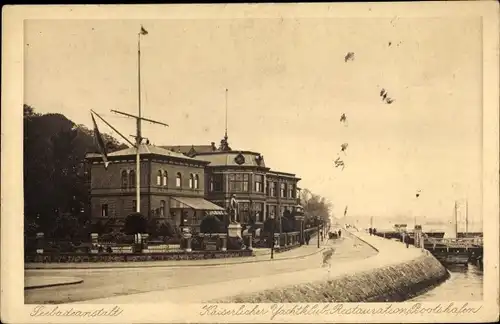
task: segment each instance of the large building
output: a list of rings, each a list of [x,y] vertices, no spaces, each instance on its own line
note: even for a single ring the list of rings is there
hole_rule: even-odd
[[[141,213],[161,221],[168,221],[176,225],[189,225],[197,228],[205,214],[214,214],[225,218],[233,194],[238,202],[238,222],[247,223],[252,219],[259,224],[272,215],[276,217],[282,216],[286,210],[291,211],[296,207],[299,195],[297,184],[300,179],[293,174],[275,171],[266,166],[263,156],[257,152],[233,150],[229,147],[226,135],[218,148],[213,142],[209,145],[171,146],[158,147],[144,144],[140,146],[141,168]],[[100,154],[88,154],[86,158],[91,165],[91,208],[93,220],[103,220],[111,217],[123,220],[126,216],[135,211],[136,203],[135,174],[135,148],[129,148],[109,154],[108,158],[111,162],[105,170]]]

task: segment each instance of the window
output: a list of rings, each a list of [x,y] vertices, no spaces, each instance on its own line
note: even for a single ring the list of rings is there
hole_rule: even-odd
[[[255,217],[255,221],[258,222],[263,222],[263,203],[254,203]]]
[[[238,203],[238,213],[239,221],[243,223],[247,223],[249,219],[250,209],[250,205],[248,202],[244,202],[242,203]]]
[[[194,175],[192,174],[190,174],[189,183],[189,188],[192,189],[194,188],[194,183],[193,185],[194,181]]]
[[[229,188],[231,192],[248,192],[249,190],[249,174],[230,174],[229,177]]]
[[[271,218],[271,217],[273,214],[276,219],[276,206],[274,205],[268,205],[267,207],[266,214],[266,218]]]
[[[259,192],[260,193],[264,191],[263,184],[263,175],[255,175],[255,192]]]
[[[136,178],[135,171],[133,170],[131,170],[129,174],[129,184],[131,188],[135,188],[136,184],[136,180],[135,176]]]
[[[223,187],[223,175],[221,174],[212,174],[210,178],[210,191],[217,192],[221,192]]]
[[[181,173],[177,173],[176,178],[176,187],[179,187],[180,188],[182,184],[182,178]]]
[[[280,197],[285,198],[286,198],[286,185],[285,183],[281,183],[280,186]]]
[[[194,187],[195,189],[199,189],[199,177],[197,173],[194,177]]]
[[[134,200],[132,202],[132,210],[134,213],[137,209],[137,202],[138,201]]]
[[[165,202],[166,201],[162,200],[160,202],[160,209],[159,213],[161,217],[164,217],[165,215]]]
[[[128,178],[127,171],[125,170],[123,170],[121,174],[121,187],[123,188],[127,188],[128,186]]]
[[[168,184],[168,176],[167,171],[163,171],[162,177],[163,179],[163,186],[167,186]]]
[[[294,184],[292,185],[291,186],[291,197],[293,198],[297,198],[297,188],[295,184]]]
[[[295,193],[294,185],[288,184],[288,192],[287,197],[290,198],[294,198],[294,191]]]
[[[271,197],[276,197],[276,187],[277,183],[275,182],[270,182],[269,185],[269,192]]]
[[[285,208],[286,207],[281,206],[279,210],[280,210],[279,216],[282,217],[284,216]]]
[[[102,217],[106,217],[109,216],[108,209],[108,204],[102,204],[101,207],[101,215]]]
[[[163,183],[161,182],[162,180],[162,172],[163,171],[159,170],[157,176],[157,185],[159,186]]]

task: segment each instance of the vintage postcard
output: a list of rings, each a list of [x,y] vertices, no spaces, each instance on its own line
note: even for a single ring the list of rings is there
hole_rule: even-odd
[[[2,43],[2,132],[1,321],[8,323],[260,323],[303,322],[323,323],[486,322],[499,320],[499,7],[496,1],[466,2],[374,3],[49,6],[8,6],[3,8]]]

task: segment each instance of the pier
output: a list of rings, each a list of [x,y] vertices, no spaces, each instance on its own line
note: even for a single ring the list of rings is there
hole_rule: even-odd
[[[465,265],[469,263],[474,263],[482,266],[483,258],[483,237],[463,238],[432,238],[428,237],[424,239],[424,248],[434,255],[438,260],[445,264],[461,264]]]
[[[472,263],[482,267],[483,261],[483,240],[482,233],[475,233],[476,237],[469,237],[466,235],[458,235],[458,238],[452,238],[434,237],[424,232],[423,235],[423,248],[429,251],[438,260],[445,265],[451,264],[460,265],[467,265],[468,263]],[[403,242],[407,240],[409,244],[416,246],[413,232],[404,232],[390,231],[388,232],[378,232],[374,235],[390,239],[397,240]]]

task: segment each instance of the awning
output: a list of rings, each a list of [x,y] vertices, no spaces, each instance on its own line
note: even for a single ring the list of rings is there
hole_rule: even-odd
[[[225,209],[209,201],[202,198],[194,197],[171,197],[171,203],[170,208],[176,209],[183,208],[187,208],[196,210],[211,211],[211,214],[217,215],[217,214],[221,215],[225,214]]]

